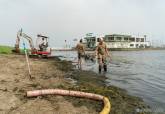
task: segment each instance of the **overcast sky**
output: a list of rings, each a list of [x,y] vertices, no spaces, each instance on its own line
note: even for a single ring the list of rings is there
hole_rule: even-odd
[[[66,40],[69,42],[73,41],[74,38],[79,38],[84,37],[86,33],[91,32],[96,34],[97,36],[105,34],[111,34],[115,33],[124,34],[129,34],[139,36],[147,35],[148,39],[160,41],[164,41],[165,37],[165,22],[165,0],[0,0],[0,44],[7,45],[14,45],[17,31],[21,28],[23,28],[23,31],[30,36],[35,40],[38,33],[49,36],[50,38],[50,42],[53,47],[60,47],[64,45],[64,41]]]

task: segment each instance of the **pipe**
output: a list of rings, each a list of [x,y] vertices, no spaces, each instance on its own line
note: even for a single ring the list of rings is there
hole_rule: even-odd
[[[102,111],[101,110],[100,114],[109,114],[111,109],[111,105],[109,99],[106,97],[103,98],[104,103],[104,107]]]
[[[108,98],[101,95],[90,93],[83,92],[77,91],[66,90],[58,89],[44,89],[46,90],[41,90],[27,91],[27,97],[34,97],[42,95],[51,95],[55,94],[55,95],[70,96],[79,97],[91,99],[96,100],[103,101],[104,103],[104,107],[102,111],[101,110],[100,114],[109,114],[110,112],[111,107],[110,102]]]

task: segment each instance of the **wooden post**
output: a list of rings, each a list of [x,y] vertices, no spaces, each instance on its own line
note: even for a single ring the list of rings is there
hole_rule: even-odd
[[[31,75],[31,71],[29,61],[26,48],[25,45],[25,43],[23,42],[25,54],[26,60],[28,66],[28,70],[30,79],[32,78]]]

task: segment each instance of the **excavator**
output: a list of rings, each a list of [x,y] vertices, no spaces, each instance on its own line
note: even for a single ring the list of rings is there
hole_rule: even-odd
[[[37,35],[36,46],[35,48],[32,38],[30,37],[26,34],[22,32],[22,29],[18,31],[17,34],[16,43],[14,49],[15,50],[11,50],[16,53],[20,53],[20,41],[22,38],[24,42],[24,38],[25,39],[29,42],[30,50],[29,56],[37,55],[38,56],[46,56],[46,57],[50,55],[51,55],[51,48],[48,47],[48,37],[46,36],[44,36],[40,34]]]

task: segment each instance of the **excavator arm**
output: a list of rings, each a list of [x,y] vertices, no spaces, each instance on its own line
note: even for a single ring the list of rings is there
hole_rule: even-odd
[[[36,49],[34,47],[33,41],[31,37],[30,37],[24,33],[23,34],[22,30],[21,30],[17,32],[17,37],[15,46],[15,50],[13,50],[13,52],[20,53],[20,48],[19,50],[20,45],[19,47],[20,43],[20,39],[22,38],[26,38],[24,39],[28,40],[31,50],[33,53]]]

